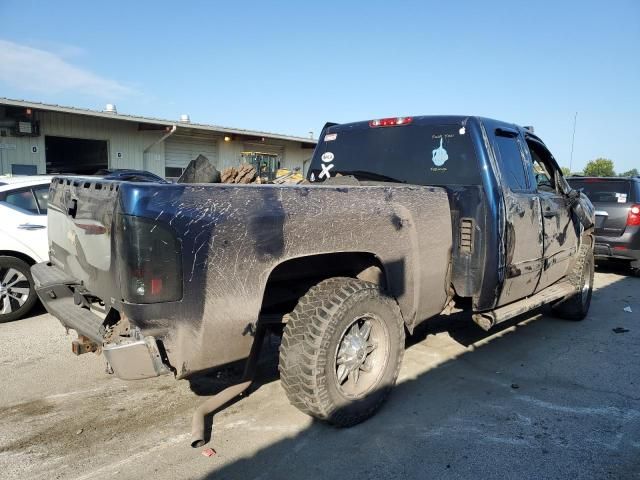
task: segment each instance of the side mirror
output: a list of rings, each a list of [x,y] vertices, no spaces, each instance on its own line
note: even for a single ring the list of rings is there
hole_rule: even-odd
[[[585,229],[591,228],[595,223],[595,211],[592,203],[583,193],[581,188],[579,189],[571,189],[567,194],[569,206]]]

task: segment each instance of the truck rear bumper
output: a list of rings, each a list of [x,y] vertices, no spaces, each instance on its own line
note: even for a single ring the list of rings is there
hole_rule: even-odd
[[[103,319],[89,309],[76,304],[74,300],[74,285],[78,285],[77,281],[49,262],[42,262],[33,266],[31,270],[37,294],[48,312],[59,320],[65,328],[75,330],[78,334],[86,337],[100,346],[115,374],[121,379],[130,380],[148,378],[170,373],[170,369],[164,364],[155,338],[151,336],[123,338],[116,343],[105,343]]]

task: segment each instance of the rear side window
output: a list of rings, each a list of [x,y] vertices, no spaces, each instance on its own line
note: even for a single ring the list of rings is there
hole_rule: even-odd
[[[517,136],[510,136],[495,134],[495,140],[498,150],[499,161],[503,179],[507,186],[513,191],[522,191],[528,189],[527,180],[527,176],[524,167],[522,152]]]
[[[592,202],[613,203],[629,203],[633,201],[631,197],[631,186],[629,181],[625,181],[598,179],[569,179],[568,181],[572,188],[577,189],[583,189],[583,191]]]
[[[39,208],[40,214],[45,214],[47,213],[49,194],[49,185],[44,185],[46,186],[37,187],[33,190],[36,197],[38,206]]]
[[[8,204],[12,205],[21,209],[26,210],[32,213],[39,214],[37,205],[36,200],[31,190],[24,190],[17,192],[13,192],[6,195],[5,200]]]

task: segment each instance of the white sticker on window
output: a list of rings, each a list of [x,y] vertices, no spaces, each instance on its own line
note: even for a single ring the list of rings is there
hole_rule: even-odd
[[[444,138],[440,137],[440,144],[438,148],[432,150],[432,160],[434,164],[438,167],[442,166],[448,159],[448,154],[446,150],[443,146],[443,139]]]
[[[327,177],[325,178],[331,178],[330,170],[335,166],[333,164],[327,165],[325,164],[321,164],[322,172],[319,174],[319,178]]]
[[[313,182],[315,182],[315,176],[313,172],[312,172],[310,177],[310,181]]]
[[[322,162],[328,163],[334,160],[334,154],[331,152],[325,152],[321,157]]]
[[[324,138],[324,141],[327,142],[336,140],[337,137],[337,133],[333,133],[329,134],[326,134]]]
[[[617,193],[614,195],[616,195],[618,203],[626,203],[627,201],[627,194],[621,193]]]

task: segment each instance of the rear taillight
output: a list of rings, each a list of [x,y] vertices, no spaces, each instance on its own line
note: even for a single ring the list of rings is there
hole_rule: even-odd
[[[412,117],[396,117],[394,118],[388,118],[372,120],[369,123],[370,127],[386,127],[406,125],[412,123]]]
[[[627,221],[627,226],[640,226],[640,205],[636,204],[631,206],[628,216]]]
[[[174,231],[167,225],[154,220],[126,215],[118,215],[116,241],[118,269],[120,278],[122,296],[125,301],[132,303],[153,303],[175,301],[182,299],[182,279],[181,246]]]

